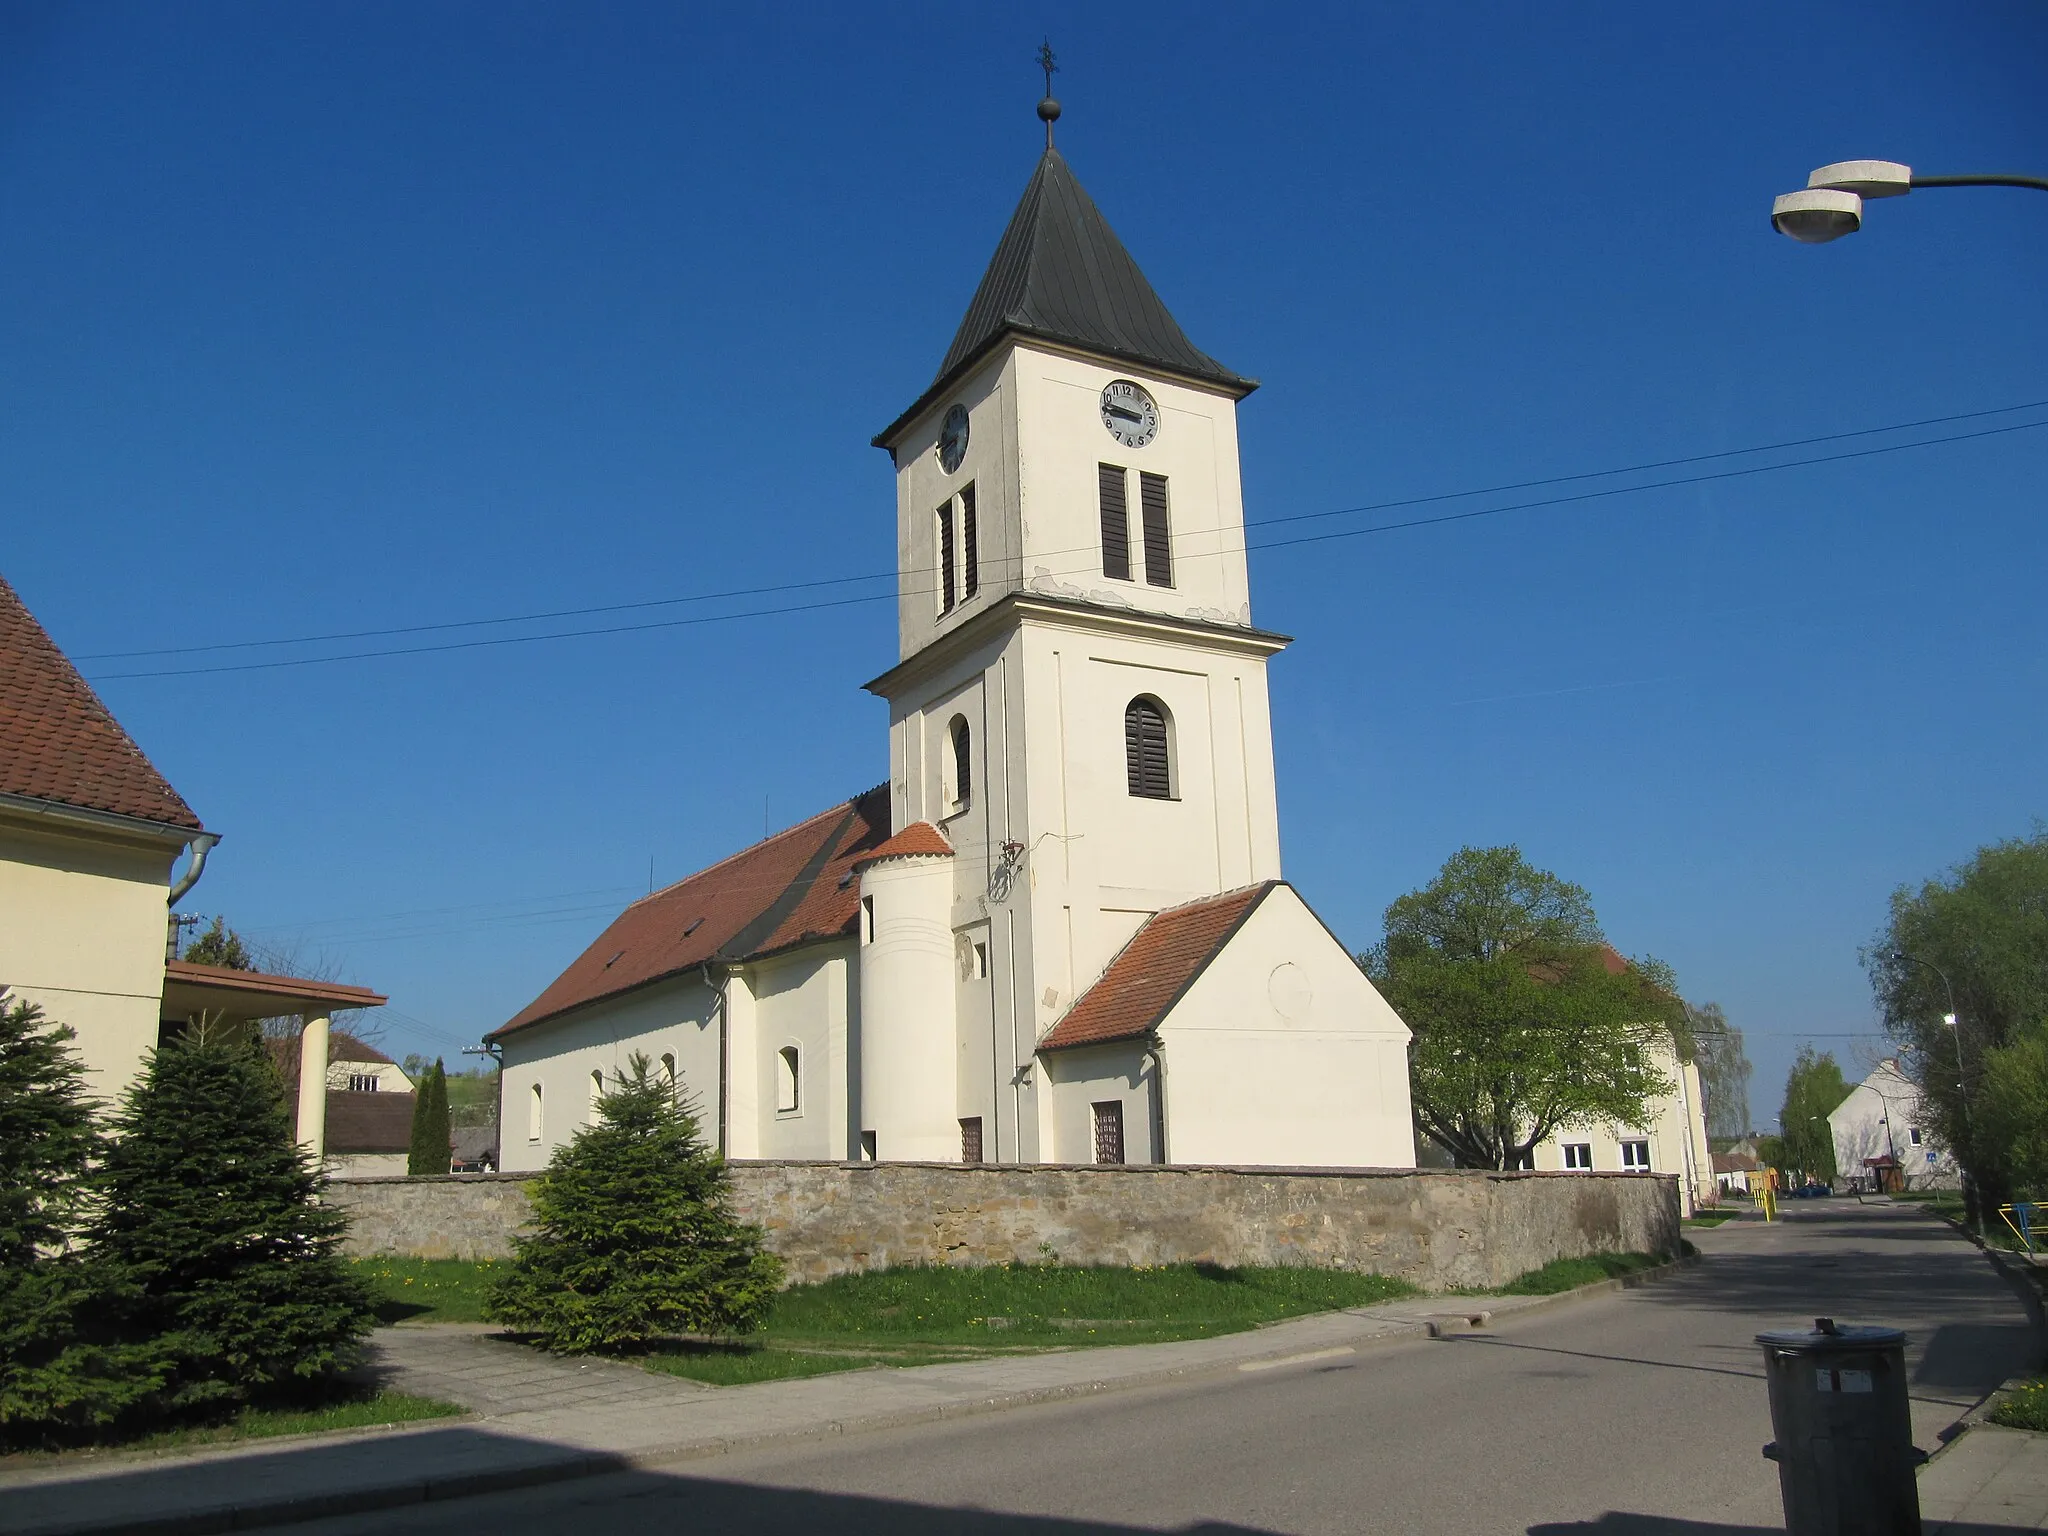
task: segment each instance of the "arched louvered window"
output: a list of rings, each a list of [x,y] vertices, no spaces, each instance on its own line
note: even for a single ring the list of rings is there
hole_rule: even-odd
[[[944,788],[948,815],[965,810],[972,802],[972,748],[970,727],[964,717],[955,716],[948,728],[948,749]]]
[[[1171,799],[1174,793],[1170,721],[1164,706],[1154,697],[1141,695],[1131,700],[1125,711],[1128,793],[1137,797]]]

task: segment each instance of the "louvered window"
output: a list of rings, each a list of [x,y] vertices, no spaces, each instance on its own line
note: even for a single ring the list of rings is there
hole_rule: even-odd
[[[959,1119],[961,1138],[961,1161],[965,1164],[979,1164],[984,1161],[982,1123],[981,1117]]]
[[[1110,1165],[1121,1164],[1125,1161],[1124,1150],[1123,1106],[1121,1101],[1107,1101],[1092,1104],[1095,1160],[1097,1164]]]
[[[953,501],[949,498],[937,511],[937,555],[939,571],[940,615],[948,614],[956,604],[955,537],[953,515]]]
[[[1126,581],[1131,578],[1131,569],[1126,470],[1118,466],[1099,464],[1099,490],[1103,575]]]
[[[1173,794],[1170,730],[1166,712],[1158,700],[1140,695],[1128,704],[1125,714],[1128,793],[1137,797],[1171,799]]]
[[[974,484],[969,483],[960,493],[963,560],[963,600],[972,599],[978,593],[978,549],[976,495]]]
[[[1170,526],[1167,481],[1165,476],[1141,472],[1140,478],[1143,550],[1146,582],[1154,586],[1169,587],[1173,586]]]
[[[963,810],[971,803],[972,787],[972,756],[970,727],[964,718],[954,717],[949,730],[951,757],[951,783],[947,786],[951,812]]]

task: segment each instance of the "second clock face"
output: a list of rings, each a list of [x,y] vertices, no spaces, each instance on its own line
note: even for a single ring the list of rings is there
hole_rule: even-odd
[[[937,445],[938,458],[944,472],[950,475],[958,470],[964,459],[969,440],[969,416],[964,404],[954,404],[947,412],[943,420]]]
[[[1149,393],[1139,384],[1126,380],[1115,380],[1105,387],[1101,395],[1101,414],[1104,425],[1114,439],[1125,447],[1145,447],[1156,437],[1159,427],[1158,408]]]

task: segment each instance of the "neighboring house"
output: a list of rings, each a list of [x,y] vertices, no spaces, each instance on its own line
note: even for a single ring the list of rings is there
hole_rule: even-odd
[[[1947,1149],[1936,1145],[1926,1124],[1921,1089],[1906,1076],[1896,1059],[1885,1059],[1828,1115],[1839,1179],[1860,1190],[1896,1190],[1954,1186],[1960,1182],[1959,1167]]]
[[[324,1165],[330,1177],[404,1176],[408,1171],[415,1085],[389,1056],[346,1031],[336,1030],[330,1034],[324,1104]],[[288,1100],[296,1117],[304,1074],[298,1059],[297,1038],[267,1041],[285,1076]]]
[[[501,1149],[507,1170],[537,1168],[591,1115],[593,1097],[635,1051],[682,1078],[716,1144],[733,1157],[1020,1162],[1414,1166],[1405,1026],[1282,874],[1266,665],[1289,641],[1251,623],[1235,410],[1254,385],[1194,348],[1057,152],[1045,151],[931,386],[876,439],[894,465],[901,584],[898,664],[866,686],[889,704],[889,780],[632,905],[528,1007],[489,1036],[503,1051]]]
[[[1632,1126],[1585,1122],[1560,1127],[1534,1148],[1531,1166],[1544,1171],[1643,1171],[1678,1175],[1682,1215],[1691,1216],[1699,1204],[1714,1202],[1719,1193],[1706,1131],[1704,1097],[1696,1064],[1679,1061],[1674,1045],[1667,1037],[1646,1042],[1648,1064],[1672,1084],[1671,1090],[1650,1100],[1644,1124]],[[1602,948],[1605,968],[1616,976],[1629,969],[1626,959],[1610,947]]]
[[[1752,1153],[1736,1151],[1711,1154],[1715,1180],[1722,1194],[1750,1194],[1755,1193],[1761,1170],[1757,1159]]]
[[[495,1172],[498,1167],[497,1131],[492,1127],[458,1127],[452,1132],[453,1150],[452,1172]]]
[[[170,907],[194,886],[218,840],[143,754],[4,579],[0,579],[0,993],[38,1003],[48,1017],[73,1028],[92,1096],[111,1104],[137,1077],[151,1048],[196,1019],[233,1021],[296,1016],[306,1021],[307,1056],[323,1078],[328,1020],[339,1009],[377,1006],[385,999],[363,988],[170,960]],[[298,1119],[299,1139],[317,1154],[325,1144],[320,1100]]]

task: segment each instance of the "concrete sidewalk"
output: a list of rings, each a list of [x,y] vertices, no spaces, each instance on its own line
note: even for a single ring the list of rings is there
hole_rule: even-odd
[[[1978,1422],[1924,1469],[1920,1478],[1920,1496],[1925,1536],[1975,1536],[1989,1532],[2026,1532],[2048,1530],[2048,1436]]]
[[[556,1359],[464,1326],[382,1329],[374,1342],[380,1370],[394,1387],[465,1403],[476,1415],[466,1420],[256,1443],[166,1456],[121,1456],[0,1473],[0,1532],[16,1536],[115,1531],[189,1536],[389,1508],[631,1469],[650,1469],[766,1444],[849,1434],[1239,1371],[1265,1371],[1348,1355],[1382,1341],[1457,1332],[1656,1277],[1654,1272],[1556,1297],[1430,1297],[1306,1317],[1224,1337],[1175,1343],[1078,1349],[911,1368],[878,1368],[742,1387],[710,1388],[614,1361]]]

